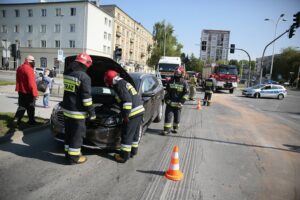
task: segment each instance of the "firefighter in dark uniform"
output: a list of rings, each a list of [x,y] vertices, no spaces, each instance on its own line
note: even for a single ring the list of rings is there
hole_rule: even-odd
[[[64,93],[62,105],[64,113],[65,131],[65,149],[66,157],[70,165],[71,164],[79,164],[84,163],[87,159],[86,157],[81,155],[81,146],[83,141],[82,137],[85,136],[86,130],[86,118],[92,120],[96,119],[95,111],[93,106],[91,94],[91,80],[86,71],[92,64],[92,60],[90,56],[84,52],[77,55],[77,56],[74,62],[72,62],[64,72]]]
[[[184,79],[184,69],[183,67],[179,67],[175,70],[174,74],[174,78],[171,79],[167,84],[166,89],[165,100],[166,104],[165,115],[164,129],[162,133],[162,135],[166,135],[170,133],[172,126],[172,118],[174,114],[173,127],[173,133],[177,133],[178,131],[180,120],[181,110],[184,103],[188,98],[188,85],[186,81]]]
[[[123,123],[121,133],[121,144],[120,153],[116,153],[114,156],[116,161],[120,163],[125,163],[130,157],[134,157],[138,151],[140,136],[140,128],[143,118],[144,110],[143,103],[141,97],[137,92],[135,88],[129,83],[119,76],[117,72],[113,70],[107,70],[104,76],[104,81],[107,86],[113,88],[116,93],[116,101],[120,104],[121,112],[123,119]]]
[[[204,107],[205,105],[210,106],[211,102],[211,99],[212,97],[214,84],[212,79],[210,78],[208,79],[206,79],[204,85],[205,94],[204,98],[203,103]]]

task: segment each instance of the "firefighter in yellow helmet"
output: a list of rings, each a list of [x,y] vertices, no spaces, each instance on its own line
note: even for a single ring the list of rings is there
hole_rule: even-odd
[[[91,57],[87,54],[83,52],[78,55],[77,56],[74,62],[72,62],[64,72],[64,92],[63,101],[61,105],[64,109],[65,137],[65,150],[67,161],[71,164],[79,164],[84,163],[87,159],[86,157],[81,155],[81,146],[83,141],[82,136],[84,136],[86,132],[86,118],[92,120],[96,119],[95,111],[93,106],[91,92],[91,81],[90,77],[86,74],[86,70],[92,65],[92,61]]]

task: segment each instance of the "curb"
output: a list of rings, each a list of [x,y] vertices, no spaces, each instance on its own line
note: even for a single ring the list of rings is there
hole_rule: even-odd
[[[12,132],[4,136],[0,137],[0,143],[4,143],[13,141],[20,137],[24,137],[22,136],[30,134],[36,132],[37,132],[43,129],[50,127],[50,121],[49,119],[46,123],[38,126],[34,127],[27,128],[21,131],[17,130],[19,131]]]

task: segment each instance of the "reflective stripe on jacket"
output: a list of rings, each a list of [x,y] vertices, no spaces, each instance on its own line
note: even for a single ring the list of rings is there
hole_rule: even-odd
[[[166,93],[165,98],[167,105],[169,101],[169,106],[181,108],[183,106],[181,105],[180,107],[179,103],[183,104],[188,98],[189,91],[187,82],[183,79],[181,78],[177,80],[174,77],[173,79],[169,81],[166,87]]]

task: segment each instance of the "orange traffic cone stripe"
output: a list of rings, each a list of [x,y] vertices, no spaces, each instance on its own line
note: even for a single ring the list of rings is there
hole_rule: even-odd
[[[178,181],[182,179],[183,177],[183,173],[180,171],[179,166],[179,159],[178,146],[175,146],[173,149],[170,165],[168,171],[166,171],[165,176],[167,178],[171,180]]]

